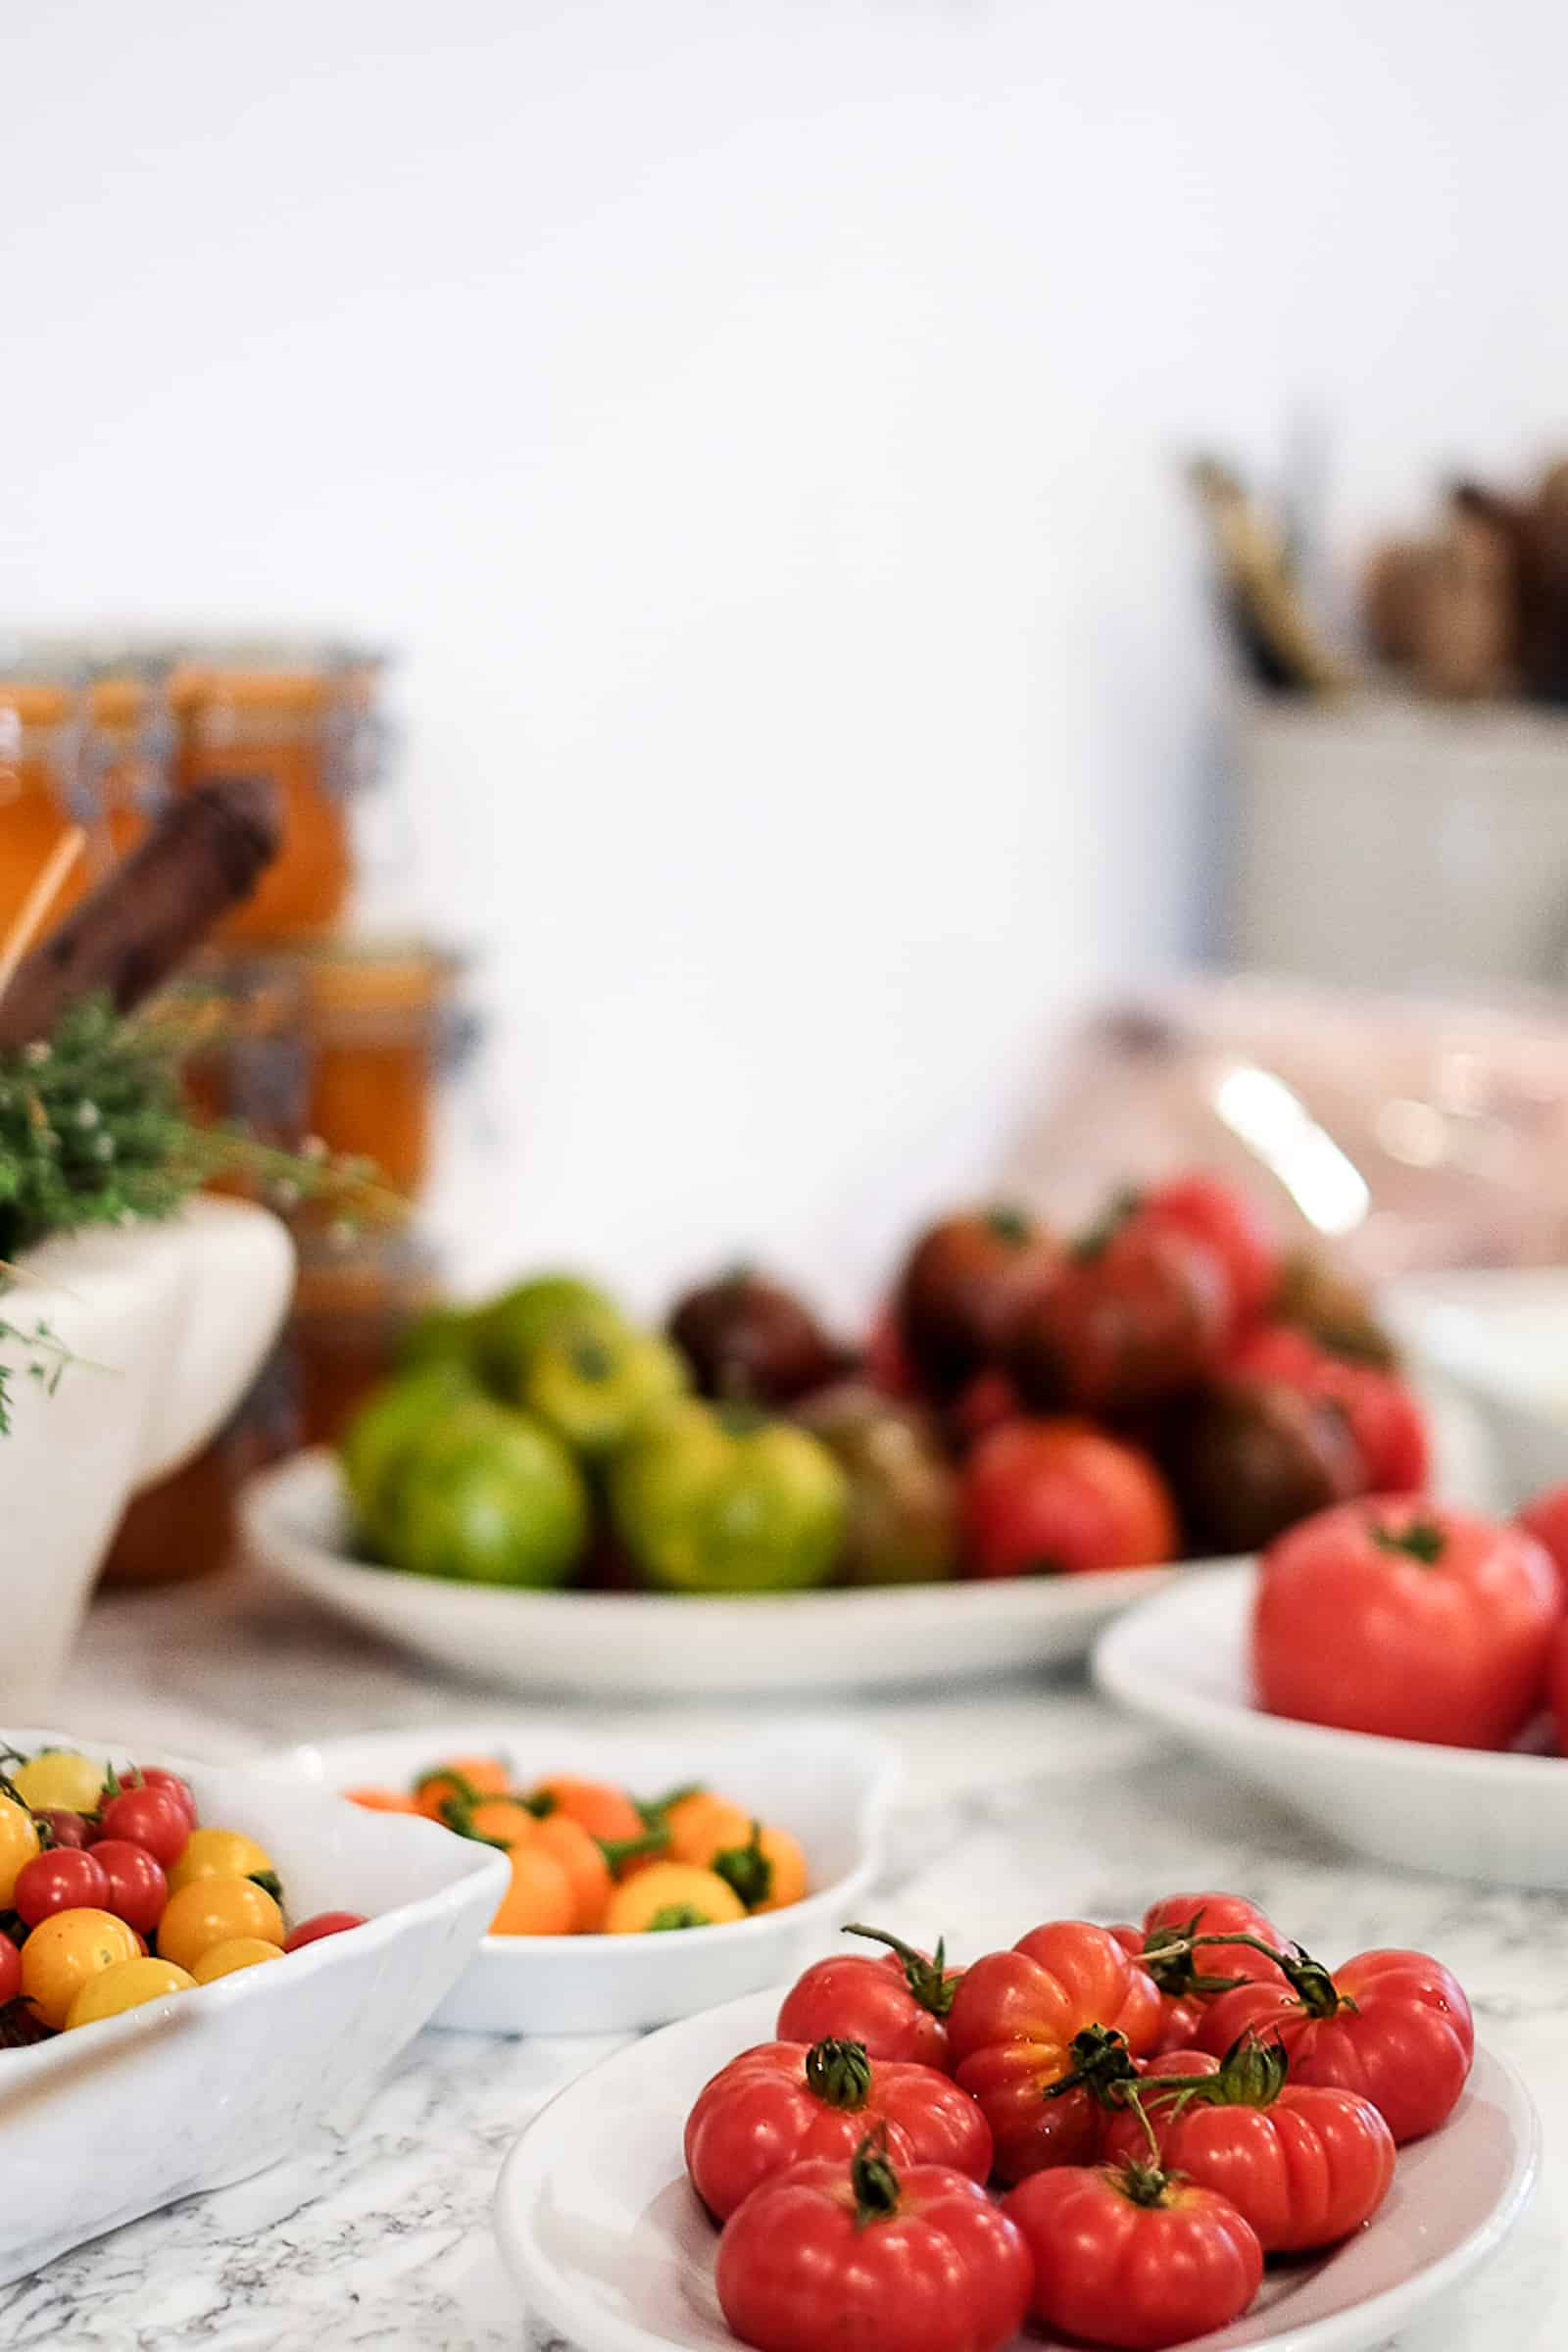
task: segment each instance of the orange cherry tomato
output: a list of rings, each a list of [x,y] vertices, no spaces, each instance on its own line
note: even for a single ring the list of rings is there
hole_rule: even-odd
[[[73,1999],[65,2021],[66,2031],[75,2030],[146,2004],[193,1988],[193,1980],[186,1971],[161,1958],[138,1956],[100,1970],[83,1982]]]
[[[611,1935],[678,1930],[738,1922],[747,1917],[743,1903],[726,1882],[710,1871],[671,1861],[658,1861],[613,1891],[604,1918],[604,1931]]]
[[[346,1800],[363,1809],[384,1813],[425,1817],[423,1807],[412,1797],[388,1789],[367,1787],[347,1789],[342,1792]]]
[[[540,1783],[528,1801],[547,1813],[560,1812],[578,1823],[593,1837],[612,1843],[643,1838],[647,1825],[625,1792],[610,1785],[567,1776],[556,1776]]]
[[[446,1761],[416,1779],[413,1792],[416,1809],[435,1819],[442,1819],[442,1808],[452,1797],[469,1803],[482,1797],[506,1795],[511,1788],[511,1772],[503,1762],[492,1756],[463,1755]]]
[[[564,1936],[572,1933],[577,1901],[565,1865],[537,1841],[513,1846],[510,1856],[512,1883],[490,1925],[489,1933],[498,1936]]]
[[[21,1995],[31,2003],[34,2017],[55,2031],[62,2031],[78,1991],[95,1976],[138,1956],[139,1944],[131,1928],[103,1910],[86,1907],[52,1914],[30,1933],[22,1950]]]
[[[552,1814],[535,1825],[535,1842],[560,1862],[571,1885],[574,1902],[573,1928],[575,1933],[595,1933],[601,1928],[611,1895],[612,1883],[610,1866],[600,1845],[581,1825],[564,1813]]]
[[[215,1946],[241,1937],[258,1937],[281,1947],[285,1935],[283,1917],[276,1900],[250,1880],[204,1879],[193,1882],[172,1896],[156,1931],[160,1955],[194,1973],[197,1962]]]
[[[662,1810],[662,1820],[668,1835],[668,1858],[706,1868],[713,1853],[728,1845],[744,1844],[750,1837],[751,1817],[739,1806],[709,1789],[700,1788],[682,1796]]]
[[[508,1796],[485,1797],[470,1808],[456,1802],[452,1805],[449,1826],[462,1829],[463,1834],[512,1846],[531,1841],[540,1828],[537,1819],[520,1800]]]

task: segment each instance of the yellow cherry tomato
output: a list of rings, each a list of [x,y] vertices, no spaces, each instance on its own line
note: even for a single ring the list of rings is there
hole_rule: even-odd
[[[672,1862],[656,1862],[614,1889],[603,1919],[603,1932],[613,1935],[685,1929],[737,1922],[746,1918],[745,1908],[733,1889],[717,1874],[699,1867]]]
[[[202,1954],[191,1971],[197,1984],[205,1984],[229,1974],[281,1959],[284,1955],[278,1945],[255,1936],[241,1936],[213,1946]]]
[[[108,1767],[103,1758],[94,1759],[78,1752],[63,1750],[44,1750],[14,1769],[9,1776],[21,1799],[33,1811],[53,1809],[83,1813],[95,1812],[106,1783]]]
[[[55,2031],[63,2030],[77,1992],[94,1977],[138,1957],[138,1945],[130,1928],[105,1911],[83,1906],[51,1915],[29,1934],[22,1949],[21,1993],[31,2002],[34,2016]]]
[[[0,1908],[8,1908],[11,1904],[17,1877],[21,1870],[40,1849],[37,1830],[30,1814],[24,1805],[0,1796]]]
[[[194,1980],[186,1971],[161,1958],[138,1956],[108,1967],[81,1984],[65,2018],[66,2032],[101,2021],[194,1987]]]
[[[281,1947],[285,1935],[282,1913],[271,1896],[247,1879],[209,1878],[190,1883],[172,1894],[156,1930],[160,1954],[194,1972],[196,1963],[212,1948],[239,1937],[256,1937]]]
[[[167,1872],[172,1894],[195,1883],[210,1880],[247,1880],[259,1875],[276,1878],[275,1868],[269,1854],[257,1842],[242,1834],[219,1828],[199,1828],[192,1831],[182,1852]]]

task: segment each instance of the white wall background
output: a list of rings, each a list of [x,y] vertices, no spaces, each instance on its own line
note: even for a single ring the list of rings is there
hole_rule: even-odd
[[[3,514],[0,617],[24,623],[94,616],[337,624],[401,645],[414,881],[379,889],[482,949],[497,1022],[479,1118],[460,1110],[434,1216],[471,1283],[541,1250],[596,1260],[641,1295],[749,1244],[804,1269],[873,1263],[919,1209],[971,1179],[1060,1007],[1191,945],[1201,888],[1203,756],[1216,669],[1171,454],[1199,435],[1266,464],[1303,403],[1336,424],[1335,533],[1416,505],[1443,461],[1512,464],[1568,423],[1568,322],[1559,255],[1568,16],[1554,0],[1494,0],[1484,10],[1414,0],[269,0],[269,7],[58,0],[0,12]]]

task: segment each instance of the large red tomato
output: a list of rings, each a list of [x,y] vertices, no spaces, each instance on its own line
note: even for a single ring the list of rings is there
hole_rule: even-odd
[[[1102,1239],[1096,1237],[1080,1247],[1024,1304],[1013,1327],[1006,1364],[1024,1399],[1031,1406],[1096,1412],[1134,1411],[1163,1400],[1201,1380],[1215,1365],[1229,1325],[1232,1299],[1224,1266],[1213,1249],[1171,1226],[1153,1225],[1135,1214]]]
[[[1170,1226],[1208,1246],[1224,1265],[1231,1295],[1233,1331],[1244,1328],[1263,1315],[1275,1293],[1279,1270],[1278,1252],[1262,1219],[1244,1196],[1220,1177],[1196,1171],[1144,1192],[1139,1210],[1146,1221]]]
[[[1545,1491],[1533,1498],[1517,1515],[1517,1522],[1542,1544],[1551,1558],[1558,1574],[1559,1585],[1564,1600],[1568,1603],[1568,1484]]]
[[[1132,2352],[1155,2352],[1224,2327],[1247,2310],[1261,2282],[1263,2256],[1256,2235],[1235,2207],[1212,2191],[1144,2168],[1067,2168],[1036,2175],[1005,2198],[1002,2211],[1018,2226],[1033,2258],[1036,2279],[1031,2309],[1051,2333]]]
[[[948,2027],[957,2084],[979,2102],[994,2136],[996,2169],[1004,2180],[1017,2180],[1047,2166],[1084,2162],[1098,2152],[1102,2115],[1088,2087],[1067,2081],[1095,2071],[1105,2060],[1146,2055],[1157,2045],[1161,2024],[1161,1997],[1152,1979],[1105,1928],[1068,1920],[1036,1928],[1009,1950],[986,1955],[967,1970],[955,2000]]]
[[[1396,2147],[1389,2126],[1372,2102],[1345,2088],[1289,2082],[1283,2053],[1254,2041],[1242,2044],[1226,2060],[1190,2048],[1157,2056],[1146,2069],[1139,2096],[1150,2127],[1126,2109],[1112,2116],[1105,2132],[1106,2160],[1147,2164],[1152,2129],[1160,2167],[1227,2198],[1252,2227],[1265,2253],[1308,2251],[1338,2242],[1366,2222],[1382,2203],[1395,2175]],[[1182,2082],[1184,2089],[1160,2091],[1161,2082]]]
[[[873,2062],[858,2043],[827,2039],[810,2047],[783,2041],[760,2045],[734,2059],[705,2086],[687,2119],[685,2160],[697,2192],[716,2219],[725,2220],[760,2181],[808,2157],[828,2157],[846,2164],[868,2133],[885,2132],[886,2153],[895,2164],[942,2164],[983,2181],[991,2170],[991,2133],[979,2107],[945,2076],[925,2066]]]
[[[1332,1973],[1294,1954],[1284,1961],[1285,1984],[1251,1983],[1226,1994],[1210,2007],[1200,2025],[1199,2045],[1220,2055],[1247,2034],[1282,2043],[1293,2083],[1329,2085],[1353,2091],[1376,2105],[1398,2143],[1419,2137],[1443,2124],[1462,2093],[1474,2055],[1474,2028],[1468,2001],[1452,1973],[1431,1957],[1405,1950],[1376,1949],[1354,1957]]]
[[[1026,1213],[1011,1207],[997,1206],[951,1217],[931,1228],[918,1240],[900,1276],[895,1301],[904,1351],[922,1384],[937,1397],[949,1397],[998,1355],[1023,1299],[1054,1267],[1058,1246]]]
[[[982,1440],[969,1460],[960,1496],[966,1572],[983,1577],[1074,1573],[1160,1564],[1175,1557],[1179,1547],[1177,1520],[1168,1490],[1153,1463],[1145,1453],[1078,1420],[1012,1420]]]
[[[946,2073],[951,2066],[947,2021],[962,1971],[946,1969],[941,1942],[933,1960],[879,1931],[852,1927],[847,1933],[865,1936],[892,1947],[878,1956],[858,1951],[834,1955],[809,1966],[785,1997],[776,2025],[778,2039],[810,2045],[829,2037],[860,2043],[871,2059],[924,2065]]]
[[[715,2286],[725,2318],[736,2336],[764,2352],[999,2352],[1019,2332],[1030,2303],[1032,2261],[1019,2230],[987,2197],[981,2184],[949,2169],[923,2165],[897,2169],[867,2141],[850,2162],[823,2159],[801,2163],[758,2187],[725,2228],[718,2250]]]
[[[1446,1744],[1490,1748],[1506,1746],[1541,1703],[1559,1604],[1556,1573],[1543,1547],[1524,1532],[1416,1499],[1383,1497],[1337,1507],[1286,1533],[1264,1554],[1250,1636],[1253,1673],[1260,1704],[1278,1714],[1365,1733]]]
[[[1245,1898],[1213,1891],[1166,1896],[1148,1908],[1141,1927],[1117,1926],[1110,1931],[1151,1976],[1161,1992],[1162,2014],[1159,2049],[1184,2048],[1192,2041],[1205,2008],[1239,1981],[1281,1981],[1278,1963],[1247,1942],[1203,1944],[1189,1952],[1184,1947],[1190,1937],[1230,1935],[1248,1936],[1277,1952],[1285,1940],[1269,1919]]]
[[[1553,1717],[1558,1752],[1568,1757],[1568,1619],[1565,1619],[1555,1638],[1548,1675],[1548,1697]]]

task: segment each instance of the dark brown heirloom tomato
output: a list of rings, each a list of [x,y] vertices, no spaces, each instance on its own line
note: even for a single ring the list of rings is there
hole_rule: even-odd
[[[1239,1552],[1262,1549],[1289,1526],[1364,1492],[1367,1473],[1343,1413],[1330,1401],[1306,1396],[1279,1381],[1226,1381],[1199,1400],[1166,1442],[1166,1466],[1182,1501],[1190,1542],[1201,1552]]]
[[[1232,1313],[1230,1285],[1217,1251],[1184,1232],[1136,1215],[1080,1245],[1023,1308],[1013,1328],[1006,1363],[1020,1394],[1029,1405],[1115,1413],[1141,1410],[1199,1383],[1215,1363],[1226,1338]]]
[[[1059,1254],[1056,1243],[1025,1213],[1005,1205],[954,1216],[933,1226],[917,1242],[903,1269],[894,1299],[903,1348],[922,1383],[937,1397],[947,1399],[1002,1353],[1014,1318],[1033,1290],[1053,1272]]]
[[[738,1268],[689,1293],[672,1310],[667,1334],[690,1362],[699,1392],[718,1399],[768,1406],[784,1405],[844,1376],[850,1359],[828,1337],[808,1307],[787,1289],[747,1268]]]

